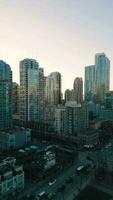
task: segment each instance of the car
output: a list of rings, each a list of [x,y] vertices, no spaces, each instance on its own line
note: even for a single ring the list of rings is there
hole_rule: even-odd
[[[81,165],[77,167],[76,170],[77,175],[78,175],[82,172],[84,171],[84,165]]]
[[[36,194],[36,200],[46,200],[47,199],[47,195],[45,191],[40,192],[37,196]]]
[[[49,185],[50,186],[51,186],[56,183],[56,179],[54,180],[53,180],[48,183]]]

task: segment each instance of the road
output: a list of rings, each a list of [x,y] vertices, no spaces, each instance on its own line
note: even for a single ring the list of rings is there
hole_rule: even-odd
[[[91,174],[87,175],[83,175],[79,176],[76,174],[76,169],[78,165],[78,164],[71,166],[70,168],[63,173],[58,176],[60,177],[57,177],[56,182],[51,186],[48,185],[48,184],[43,187],[34,194],[38,194],[37,195],[41,192],[44,191],[48,194],[52,193],[57,192],[57,196],[53,199],[58,200],[73,200],[74,196],[78,194],[79,193],[81,189],[85,188],[90,182],[92,178],[92,175]],[[60,187],[63,184],[65,184],[66,187],[63,192],[58,192],[59,185]],[[70,183],[66,184],[66,179],[71,176],[73,176],[73,180],[72,183]]]
[[[113,140],[106,148],[106,146],[104,147],[100,150],[90,151],[88,150],[84,152],[80,152],[79,156],[79,160],[77,164],[69,167],[70,168],[63,170],[65,171],[58,173],[60,174],[56,177],[56,181],[51,187],[47,182],[37,183],[33,184],[33,186],[28,188],[30,189],[26,191],[26,193],[27,195],[29,190],[29,194],[35,194],[37,195],[43,191],[45,191],[47,194],[57,192],[57,194],[55,198],[53,199],[58,200],[72,200],[74,199],[74,195],[76,195],[80,192],[80,188],[81,190],[89,184],[95,172],[93,170],[89,175],[85,176],[87,175],[78,176],[76,173],[76,168],[81,165],[84,165],[92,161],[88,161],[86,157],[89,156],[91,157],[93,161],[97,168],[99,167],[100,163],[100,161],[109,153],[113,158],[111,151],[113,148]],[[64,184],[67,177],[71,176],[74,175],[74,180],[72,183],[68,184],[66,184],[66,188],[65,188],[64,192],[58,192],[58,188],[63,184]],[[24,195],[22,194],[16,199],[21,200],[22,196]],[[25,193],[24,194],[25,196]]]
[[[62,184],[66,177],[71,176],[75,171],[75,165],[72,166],[67,169],[66,169],[62,172],[60,172],[58,177],[56,177],[56,181],[57,180],[55,184],[51,186],[48,186],[50,185],[46,182],[39,183],[35,183],[31,186],[32,185],[29,185],[29,189],[28,187],[25,192],[22,194],[22,193],[19,195],[18,195],[17,199],[20,200],[22,199],[22,197],[28,194],[30,195],[31,194],[38,194],[43,191],[47,192],[47,193],[55,191],[58,186]]]
[[[55,199],[56,200],[73,200],[75,196],[77,196],[79,194],[81,190],[85,188],[90,182],[91,181],[91,177],[81,177],[81,178],[76,175],[75,176],[74,182],[66,186],[66,190],[65,188],[64,192],[60,193],[58,193]]]
[[[80,188],[84,188],[89,182],[91,177],[89,176],[90,177],[83,176],[81,177],[76,174],[76,169],[78,165],[77,163],[76,165],[70,166],[71,167],[67,169],[60,173],[59,176],[56,177],[56,182],[52,185],[50,187],[48,183],[46,183],[42,182],[41,184],[37,183],[32,185],[32,188],[30,185],[28,190],[28,187],[26,191],[27,192],[22,193],[19,195],[18,195],[17,199],[20,200],[22,199],[22,197],[28,194],[35,194],[37,195],[43,191],[44,191],[48,194],[52,193],[57,192],[57,196],[53,199],[58,200],[62,200],[60,199],[67,200],[72,200],[73,198],[74,192],[77,195],[80,190]],[[69,176],[73,176],[73,182],[69,184],[66,184],[66,187],[63,193],[59,192],[58,191],[59,186],[60,186],[65,183],[66,178],[71,177]]]

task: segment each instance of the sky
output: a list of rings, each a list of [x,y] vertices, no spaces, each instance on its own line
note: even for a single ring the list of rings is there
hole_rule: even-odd
[[[63,91],[68,88],[71,89],[73,86],[73,82],[76,77],[84,77],[84,68],[85,66],[94,64],[94,59],[95,53],[105,52],[109,58],[111,62],[111,89],[113,89],[113,81],[112,77],[113,71],[112,67],[113,63],[113,0],[0,0],[0,59],[5,61],[11,66],[13,73],[13,81],[19,82],[19,61],[25,58],[34,58],[39,62],[40,66],[44,68],[45,75],[55,71],[59,71],[62,75],[62,87]]]

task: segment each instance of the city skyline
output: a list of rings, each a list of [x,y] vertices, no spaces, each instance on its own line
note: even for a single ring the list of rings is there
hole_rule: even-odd
[[[70,3],[66,0],[58,1],[54,1],[49,0],[45,1],[39,1],[33,0],[32,2],[24,0],[24,1],[15,2],[14,0],[8,1],[1,1],[0,8],[0,22],[1,26],[0,41],[0,55],[1,59],[9,63],[12,69],[13,73],[13,80],[19,83],[19,61],[25,58],[34,58],[39,62],[41,67],[45,69],[45,76],[55,71],[59,71],[62,75],[62,86],[63,92],[68,88],[72,88],[73,80],[77,77],[84,77],[84,67],[90,65],[94,65],[94,55],[98,52],[105,52],[111,62],[111,76],[113,72],[112,67],[113,59],[112,52],[113,50],[112,45],[113,37],[112,39],[113,30],[112,21],[113,17],[112,10],[112,6],[113,2],[109,0],[109,4],[105,0],[101,3],[96,0],[92,2],[88,0],[82,1],[83,0],[78,1],[80,2],[71,0]],[[110,88],[113,89],[113,83],[111,79]],[[67,81],[67,76],[68,78],[68,84]],[[94,11],[95,8],[96,14]]]
[[[58,200],[79,200],[91,199],[95,200],[100,199],[113,199],[113,81],[112,77],[113,71],[113,0],[31,0],[0,0],[0,200]]]

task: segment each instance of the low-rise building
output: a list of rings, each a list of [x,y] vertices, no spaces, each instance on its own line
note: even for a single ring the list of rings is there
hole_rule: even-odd
[[[106,109],[113,109],[113,91],[108,91],[110,92],[106,93],[105,98],[105,105]]]
[[[81,144],[88,145],[96,145],[99,141],[99,132],[96,130],[87,130],[87,131],[82,133],[78,135],[79,141]]]
[[[113,109],[101,109],[99,113],[99,119],[106,120],[113,120]]]
[[[2,151],[12,149],[17,149],[27,144],[31,141],[31,131],[30,129],[26,129],[22,127],[23,128],[16,127],[13,129],[8,131],[2,132],[0,132],[0,150]]]
[[[16,159],[12,157],[7,157],[7,158],[1,161],[0,164],[0,199],[3,199],[12,193],[19,191],[24,189],[24,175],[23,166],[19,165],[19,167],[16,163]]]

